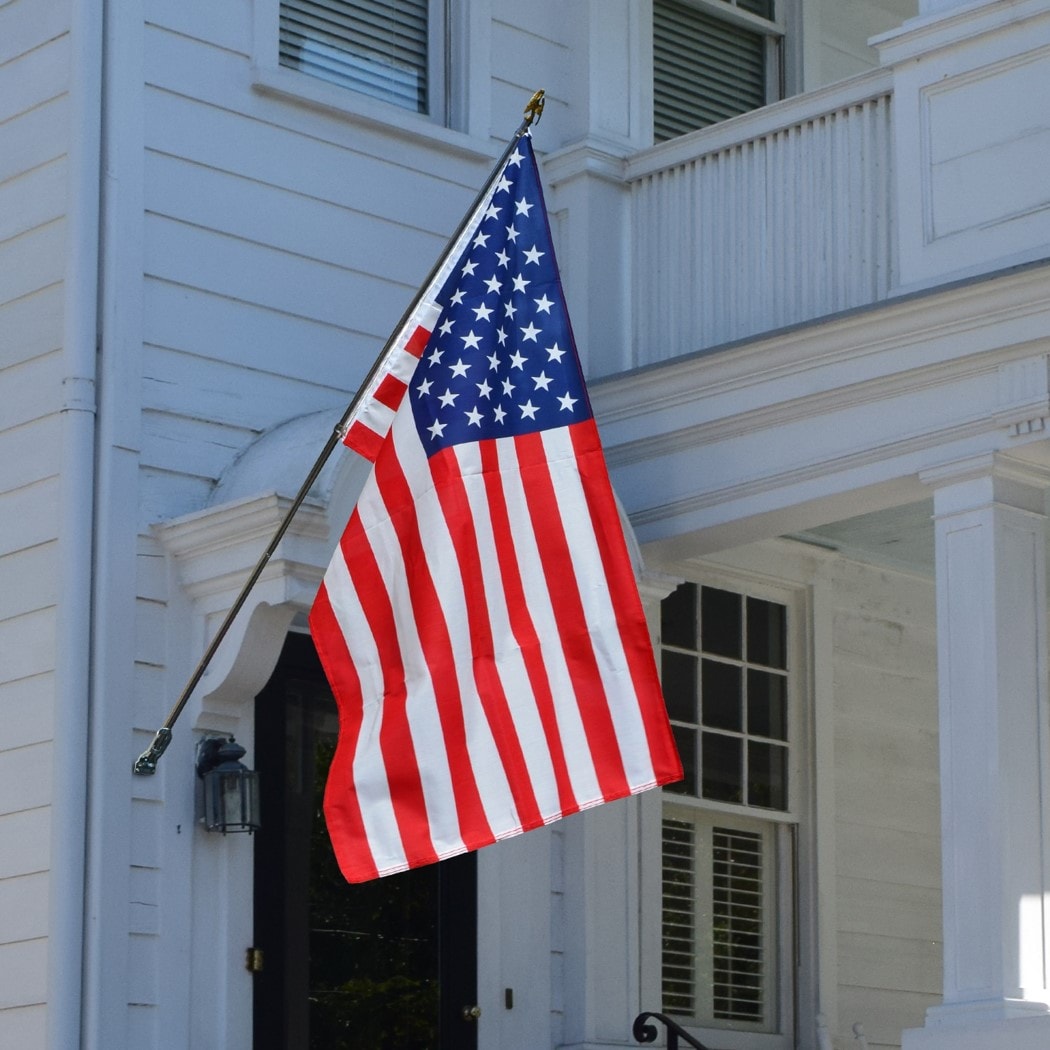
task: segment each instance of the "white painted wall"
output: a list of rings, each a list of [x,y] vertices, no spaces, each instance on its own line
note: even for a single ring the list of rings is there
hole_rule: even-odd
[[[833,633],[835,854],[836,954],[838,967],[837,1010],[840,1038],[846,1046],[854,1023],[862,1024],[872,1048],[899,1046],[901,1029],[921,1024],[926,1008],[940,1000],[941,980],[940,814],[938,768],[935,594],[931,579],[844,560],[836,562],[832,574]]]
[[[34,4],[23,0],[0,7],[0,407],[0,725],[0,1019],[0,1046],[44,1047],[47,993],[51,849],[52,753],[59,581],[56,507],[62,461],[61,394],[69,134],[70,13],[65,3]]]

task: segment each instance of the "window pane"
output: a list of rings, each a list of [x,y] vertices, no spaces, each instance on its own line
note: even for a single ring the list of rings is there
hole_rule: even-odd
[[[754,598],[747,598],[747,658],[749,662],[782,669],[786,668],[786,608],[782,605]]]
[[[727,802],[743,802],[742,739],[706,732],[702,736],[702,764],[703,798]]]
[[[765,34],[717,17],[675,0],[654,0],[653,17],[654,139],[661,141],[759,107],[766,103],[766,39]]]
[[[704,726],[739,731],[743,730],[742,707],[742,672],[739,666],[704,659],[702,665],[702,717]]]
[[[672,651],[664,650],[661,654],[661,679],[664,696],[669,716],[672,720],[697,723],[697,657]]]
[[[748,742],[748,802],[752,805],[786,811],[788,804],[787,777],[787,748],[782,746],[755,742]]]
[[[279,64],[411,110],[427,113],[428,27],[428,0],[280,0]]]
[[[681,585],[661,602],[661,644],[695,650],[697,642],[696,613],[696,584],[686,583]]]
[[[747,730],[749,734],[787,740],[787,680],[785,676],[761,670],[749,669],[747,679],[747,699],[748,721]]]
[[[773,0],[737,0],[737,3],[740,8],[764,18],[771,20],[774,18],[774,5]]]
[[[705,586],[701,591],[701,649],[706,653],[734,658],[742,658],[742,597],[738,594]]]
[[[682,780],[664,785],[664,791],[697,796],[696,730],[672,725],[672,730],[675,742],[682,763],[684,775]]]

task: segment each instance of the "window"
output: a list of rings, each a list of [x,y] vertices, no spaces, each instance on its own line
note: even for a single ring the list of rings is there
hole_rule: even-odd
[[[780,0],[653,0],[653,46],[654,140],[663,141],[762,106],[783,96],[782,76],[784,27],[777,17]]]
[[[441,84],[444,49],[443,30],[438,4],[425,0],[280,0],[278,64],[418,113],[434,115],[443,99],[435,98],[431,84]]]
[[[685,773],[684,781],[665,787],[662,819],[662,947],[661,974],[663,1009],[695,1027],[732,1029],[773,1034],[784,1031],[791,1007],[790,968],[793,935],[791,897],[795,861],[793,751],[796,746],[791,706],[788,604],[724,589],[686,582],[663,601],[661,612],[661,669],[664,693]]]

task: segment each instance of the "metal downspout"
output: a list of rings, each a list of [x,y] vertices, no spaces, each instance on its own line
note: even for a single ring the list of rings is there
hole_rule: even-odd
[[[63,361],[61,386],[59,492],[57,504],[58,592],[54,683],[53,782],[50,849],[47,1046],[52,1050],[73,1050],[81,1043],[88,734],[93,575],[96,358],[99,231],[103,0],[73,0],[71,5],[69,101],[68,184],[63,302]]]

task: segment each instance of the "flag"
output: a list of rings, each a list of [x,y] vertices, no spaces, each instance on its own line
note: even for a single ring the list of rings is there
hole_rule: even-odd
[[[649,636],[566,312],[531,140],[522,136],[372,379],[362,409],[346,428],[346,441],[374,463],[309,614],[311,631],[338,704],[341,730],[325,793],[325,813],[335,853],[348,881],[364,881],[473,850],[587,808],[682,777],[660,689]]]

